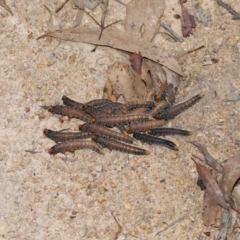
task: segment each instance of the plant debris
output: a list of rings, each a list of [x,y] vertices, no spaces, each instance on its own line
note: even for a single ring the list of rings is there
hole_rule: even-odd
[[[235,155],[231,157],[223,164],[223,168],[222,173],[223,174],[221,184],[223,192],[225,198],[233,209],[239,213],[240,213],[240,203],[238,202],[236,202],[237,197],[234,198],[233,194],[234,188],[234,187],[238,187],[236,185],[240,177],[240,151],[238,151]]]
[[[163,15],[165,7],[165,0],[133,0],[128,3],[126,7],[126,11],[125,30],[129,32],[133,32],[137,37],[138,38],[143,38],[151,42],[154,38],[158,32],[159,30],[161,18]]]
[[[204,166],[198,163],[193,159],[195,162],[199,177],[215,201],[222,207],[226,209],[229,209],[229,206],[225,200],[222,192],[219,186],[210,171]]]
[[[0,6],[2,7],[12,15],[13,15],[11,8],[8,6],[5,0],[0,0]]]
[[[231,6],[225,3],[221,0],[217,0],[218,5],[222,6],[224,8],[230,13],[233,15],[232,19],[235,20],[239,20],[240,18],[240,13],[236,12]]]
[[[187,2],[187,0],[180,0],[180,2],[182,10],[182,15],[181,19],[182,27],[182,33],[183,37],[188,37],[192,31],[192,28],[196,28],[196,23],[194,19],[194,16],[188,13],[187,9],[183,6],[184,5],[182,4]]]

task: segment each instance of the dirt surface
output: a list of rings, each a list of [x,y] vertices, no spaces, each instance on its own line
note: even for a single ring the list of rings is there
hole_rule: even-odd
[[[48,128],[56,130],[68,128],[78,130],[79,121],[60,117],[49,113],[39,107],[60,102],[63,94],[81,102],[89,101],[95,98],[101,98],[103,87],[107,78],[106,71],[109,66],[118,61],[128,61],[128,56],[110,48],[98,47],[95,52],[91,52],[94,46],[86,44],[76,43],[47,38],[37,41],[36,38],[48,30],[71,27],[76,12],[68,5],[57,15],[53,16],[53,26],[49,26],[49,12],[43,7],[45,3],[52,12],[63,1],[18,1],[8,0],[13,16],[0,7],[1,42],[0,47],[1,58],[0,63],[1,84],[0,89],[1,108],[0,123],[0,239],[174,239],[216,239],[220,226],[205,227],[202,222],[202,209],[203,195],[196,183],[198,177],[195,166],[191,158],[192,154],[201,154],[186,141],[193,140],[206,144],[210,153],[221,162],[239,150],[240,142],[239,119],[239,101],[227,101],[227,94],[239,94],[240,78],[239,64],[240,60],[240,22],[232,20],[232,16],[214,1],[203,0],[198,3],[211,14],[206,24],[198,23],[192,35],[182,43],[176,43],[163,34],[159,34],[155,41],[156,45],[173,53],[178,49],[190,50],[204,44],[204,49],[188,55],[182,68],[188,77],[182,79],[178,90],[176,103],[185,100],[200,92],[204,92],[205,96],[201,101],[168,123],[169,126],[190,130],[194,133],[189,137],[168,137],[179,144],[180,151],[176,152],[161,147],[142,145],[151,151],[151,155],[144,157],[109,151],[103,156],[89,150],[76,151],[75,154],[59,154],[51,157],[46,150],[55,143],[43,136],[43,129]],[[110,0],[108,21],[124,19],[125,6]],[[226,1],[236,9],[240,13],[240,6],[237,0]],[[101,6],[93,10],[93,15],[100,20],[101,14]],[[83,19],[83,25],[90,25],[94,23],[86,15]],[[174,18],[172,12],[167,11],[165,16],[170,23]],[[111,213],[112,212],[122,227],[121,233],[118,232],[118,225]],[[233,233],[229,233],[229,239],[237,239]],[[116,27],[123,29],[123,23],[119,23]],[[238,217],[233,213],[233,224]],[[191,9],[191,1],[187,6]]]

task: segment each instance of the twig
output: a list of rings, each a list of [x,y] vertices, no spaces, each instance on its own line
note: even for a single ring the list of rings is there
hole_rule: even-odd
[[[171,25],[167,24],[169,23],[164,22],[160,24],[162,25],[161,26],[166,30],[170,32],[173,37],[176,41],[182,42],[185,40],[183,38],[176,33],[175,33],[171,27]]]
[[[230,224],[231,218],[231,212],[230,210],[222,209],[221,220],[221,228],[218,235],[217,240],[225,240],[227,236],[227,232]]]
[[[232,19],[235,20],[239,20],[240,18],[240,13],[236,12],[230,5],[226,4],[221,0],[217,0],[218,5],[222,6],[224,8],[230,13],[233,15]]]
[[[165,231],[176,224],[177,223],[185,219],[186,217],[186,215],[183,216],[178,219],[174,221],[165,228],[157,233],[155,236],[156,236],[163,232],[164,231]]]
[[[63,4],[59,6],[61,7],[58,7],[55,11],[55,13],[57,13],[66,5],[69,0],[67,0],[63,3],[61,3]]]
[[[217,171],[217,172],[222,173],[222,167],[210,154],[207,150],[205,146],[195,141],[189,141],[189,143],[190,143],[196,147],[204,156],[205,162],[210,166]]]
[[[118,226],[118,231],[117,229],[116,235],[114,239],[116,239],[117,240],[122,231],[122,227],[114,215],[112,211],[111,210],[111,214]]]
[[[103,32],[105,29],[121,21],[122,20],[119,20],[107,25],[106,27],[105,24],[105,20],[107,13],[107,9],[104,10],[101,20],[101,23],[100,23],[90,14],[82,8],[77,7],[79,6],[74,6],[74,7],[79,9],[81,10],[89,16],[101,29],[98,40],[100,40]]]

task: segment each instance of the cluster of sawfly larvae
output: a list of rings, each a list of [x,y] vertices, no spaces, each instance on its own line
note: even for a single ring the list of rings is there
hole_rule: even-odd
[[[185,102],[175,105],[173,105],[167,101],[162,101],[158,102],[152,101],[134,101],[123,104],[118,102],[113,102],[108,99],[98,99],[85,103],[79,103],[65,96],[62,99],[64,105],[58,105],[45,107],[48,111],[52,113],[79,119],[86,123],[79,125],[79,132],[55,131],[48,129],[44,129],[44,135],[57,143],[49,149],[49,153],[53,154],[69,152],[73,152],[80,149],[91,149],[99,153],[104,154],[103,148],[106,148],[131,154],[142,155],[148,155],[150,152],[137,146],[137,139],[144,143],[159,145],[166,147],[173,150],[178,150],[177,146],[174,142],[158,137],[166,135],[190,135],[190,131],[173,128],[166,128],[162,127],[169,119],[173,119],[177,115],[197,102],[202,98],[203,94],[198,94]],[[113,130],[114,127],[119,129],[120,131]]]

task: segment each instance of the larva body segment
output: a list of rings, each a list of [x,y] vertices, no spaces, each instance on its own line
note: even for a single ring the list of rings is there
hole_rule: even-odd
[[[136,141],[131,137],[122,133],[117,132],[107,128],[107,127],[96,124],[92,124],[86,123],[82,125],[78,128],[82,131],[91,133],[98,136],[102,136],[111,138],[122,141],[128,143],[133,143]]]
[[[144,122],[132,123],[130,125],[126,126],[125,130],[126,130],[127,133],[140,132],[144,132],[150,129],[162,126],[167,122],[164,120],[155,120],[153,121],[148,121]]]
[[[109,113],[105,111],[100,108],[96,108],[91,106],[87,106],[84,110],[85,112],[95,118],[96,118],[103,115],[109,115]]]
[[[97,99],[90,101],[86,103],[85,102],[83,108],[89,107],[93,107],[97,108],[102,107],[112,102],[111,100],[107,99]]]
[[[148,133],[149,134],[157,136],[168,135],[181,135],[186,136],[191,135],[191,132],[186,130],[179,129],[173,128],[155,128],[147,131]]]
[[[167,108],[171,106],[171,105],[170,103],[165,101],[162,101],[158,103],[157,104],[150,112],[147,113],[149,114],[153,117],[154,117],[162,111]]]
[[[73,107],[79,110],[82,110],[83,108],[83,103],[80,103],[75,101],[71,99],[66,96],[63,96],[62,99],[63,103],[67,106]]]
[[[148,155],[151,153],[147,150],[143,149],[133,146],[125,144],[126,143],[119,142],[113,139],[106,138],[99,136],[94,136],[93,135],[92,140],[98,143],[103,147],[105,147],[111,150],[114,150],[131,154],[140,155]]]
[[[45,136],[51,139],[56,142],[62,142],[74,139],[84,139],[89,138],[91,137],[91,133],[83,132],[71,132],[59,131],[55,131],[48,129],[44,129],[44,131],[43,132]]]
[[[111,127],[121,124],[128,124],[132,122],[138,122],[150,120],[154,119],[150,116],[145,114],[134,114],[136,115],[131,114],[127,114],[125,115],[115,115],[101,116],[96,119],[95,123],[100,124],[98,125],[103,125]]]
[[[122,105],[122,103],[116,102],[112,102],[108,104],[107,104],[101,108],[103,110],[109,113],[110,114],[116,114],[120,112],[121,112],[121,114],[123,113],[119,110]]]
[[[147,108],[151,108],[155,106],[155,102],[154,101],[138,100],[137,101],[133,101],[126,103],[121,106],[121,110],[125,113],[126,113],[131,110],[133,109],[142,108],[142,107]]]
[[[172,119],[180,113],[185,110],[192,106],[200,100],[204,95],[205,94],[199,94],[182,103],[176,105],[161,112],[154,117],[157,119]]]
[[[142,142],[150,144],[161,145],[173,150],[178,150],[178,148],[176,144],[171,141],[164,139],[149,135],[142,133],[135,133],[134,132],[133,137],[141,141]]]
[[[49,149],[49,153],[52,154],[62,153],[69,152],[74,152],[75,150],[84,149],[91,149],[99,153],[104,154],[103,149],[96,143],[92,141],[84,140],[79,140],[73,139],[75,140],[64,141],[66,142],[59,143],[55,145]]]
[[[94,120],[94,118],[93,118],[82,111],[73,107],[60,105],[56,105],[54,106],[50,106],[48,109],[48,111],[53,113],[55,114],[59,114],[64,116],[68,116],[70,118],[77,118],[83,121],[88,122],[93,122]]]

